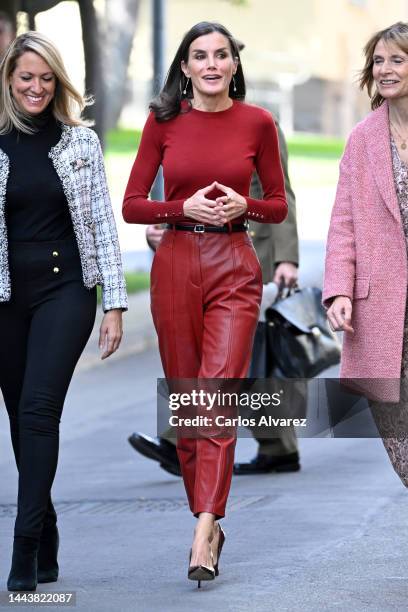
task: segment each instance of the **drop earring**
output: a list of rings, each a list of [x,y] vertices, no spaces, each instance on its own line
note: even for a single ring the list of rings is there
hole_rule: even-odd
[[[234,74],[232,78],[233,82],[233,91],[235,92],[237,91],[235,79],[235,78]]]
[[[190,78],[187,78],[187,79],[184,90],[183,89],[183,94],[185,95],[187,94],[187,90],[190,80]]]

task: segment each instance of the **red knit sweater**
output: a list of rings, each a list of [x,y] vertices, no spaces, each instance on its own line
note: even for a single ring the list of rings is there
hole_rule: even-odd
[[[265,109],[234,100],[231,108],[218,112],[206,112],[193,109],[170,120],[159,124],[151,112],[144,128],[138,153],[131,172],[123,203],[123,216],[126,222],[147,224],[178,221],[191,223],[193,219],[183,216],[183,202],[197,191],[216,181],[232,189],[246,198],[248,206],[246,215],[232,221],[237,224],[246,218],[265,223],[280,223],[286,218],[287,212],[283,175],[280,160],[277,132],[271,115]],[[165,202],[148,200],[148,195],[160,165],[164,166]],[[264,192],[264,200],[248,197],[251,179],[254,169],[258,172]],[[211,200],[226,194],[215,189],[205,196]]]

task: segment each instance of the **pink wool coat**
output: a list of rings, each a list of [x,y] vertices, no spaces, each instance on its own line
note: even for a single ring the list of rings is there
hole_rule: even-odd
[[[323,303],[327,308],[335,296],[341,295],[348,296],[353,303],[352,322],[355,334],[345,333],[341,366],[341,377],[348,378],[381,379],[396,379],[400,378],[407,288],[407,248],[393,176],[388,115],[388,105],[385,101],[381,106],[370,114],[354,128],[348,140],[340,165],[340,176],[328,235],[323,293]],[[396,401],[399,397],[382,397],[387,401]]]

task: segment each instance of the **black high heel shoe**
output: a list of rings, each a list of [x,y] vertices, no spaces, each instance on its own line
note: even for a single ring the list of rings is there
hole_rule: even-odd
[[[219,533],[219,537],[217,551],[217,561],[214,565],[215,576],[219,576],[219,571],[218,566],[220,557],[222,550],[226,537],[226,535],[221,526],[218,523]]]
[[[57,525],[54,524],[49,526],[44,527],[40,539],[40,545],[37,558],[38,560],[38,564],[37,575],[38,583],[48,583],[58,581],[59,569],[57,558],[59,546],[59,535]]]
[[[215,572],[214,568],[212,568],[202,565],[194,566],[190,566],[192,554],[192,550],[190,550],[189,562],[188,575],[188,579],[198,581],[198,588],[201,588],[201,581],[207,581],[214,580],[215,576]],[[212,551],[210,550],[211,561],[213,558]]]
[[[22,537],[14,537],[12,564],[7,583],[8,591],[35,591],[37,586],[37,559],[38,543],[35,539]]]

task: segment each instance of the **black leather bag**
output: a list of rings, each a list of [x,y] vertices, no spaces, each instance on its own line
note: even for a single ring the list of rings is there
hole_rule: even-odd
[[[321,303],[322,293],[320,289],[313,287],[293,290],[287,297],[279,299],[266,310],[268,348],[273,357],[274,364],[285,378],[311,378],[318,375],[327,368],[339,363],[341,351],[340,344],[328,325],[326,313]]]
[[[272,375],[273,365],[273,357],[269,347],[268,328],[268,323],[265,321],[259,321],[256,329],[253,346],[249,371],[248,376],[250,378],[267,378]]]

